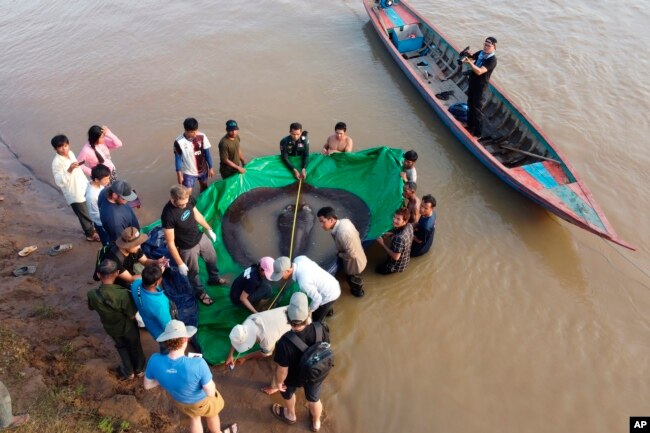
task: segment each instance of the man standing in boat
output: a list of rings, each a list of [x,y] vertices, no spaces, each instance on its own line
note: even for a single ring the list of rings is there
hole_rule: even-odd
[[[480,137],[482,132],[482,99],[484,91],[488,86],[490,77],[497,64],[497,59],[495,55],[497,40],[491,36],[486,38],[483,49],[474,53],[473,55],[462,58],[463,62],[471,67],[471,72],[469,76],[469,84],[467,104],[468,104],[468,115],[467,128],[470,133],[476,137]]]
[[[280,143],[280,152],[282,161],[298,180],[306,178],[306,167],[309,154],[309,141],[307,137],[307,131],[303,132],[301,123],[295,122],[290,125],[290,134],[282,139]],[[289,158],[291,156],[301,156],[301,170],[294,166]]]

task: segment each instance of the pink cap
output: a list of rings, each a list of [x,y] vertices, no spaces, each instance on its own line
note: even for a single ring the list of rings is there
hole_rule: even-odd
[[[267,279],[271,279],[270,278],[273,273],[274,259],[271,257],[265,256],[267,257],[264,257],[260,260],[259,265]]]

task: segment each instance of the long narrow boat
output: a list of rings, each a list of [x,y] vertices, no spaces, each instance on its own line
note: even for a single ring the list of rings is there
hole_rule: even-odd
[[[506,183],[527,197],[563,219],[624,247],[634,250],[633,246],[620,239],[588,190],[557,147],[525,113],[513,103],[499,87],[491,83],[485,95],[483,113],[483,137],[477,138],[468,133],[462,121],[457,119],[452,111],[467,100],[468,80],[459,61],[459,50],[439,30],[404,1],[392,0],[363,0],[372,24],[389,53],[411,82],[455,136],[485,165]]]

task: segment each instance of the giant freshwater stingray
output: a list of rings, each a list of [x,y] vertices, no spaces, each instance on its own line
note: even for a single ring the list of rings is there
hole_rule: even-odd
[[[224,245],[233,259],[242,266],[247,266],[258,261],[263,256],[277,257],[281,255],[289,256],[298,183],[279,188],[260,187],[250,190],[234,200],[225,213],[222,222],[222,234]],[[353,193],[341,189],[327,188],[319,188],[303,183],[298,205],[299,209],[296,218],[296,228],[293,237],[293,256],[306,255],[327,269],[332,269],[336,261],[336,249],[329,233],[321,237],[317,231],[324,232],[318,225],[316,214],[321,207],[330,206],[334,208],[339,218],[349,218],[354,224],[363,240],[369,229],[371,216],[369,207],[363,200]],[[314,238],[321,238],[318,243]]]

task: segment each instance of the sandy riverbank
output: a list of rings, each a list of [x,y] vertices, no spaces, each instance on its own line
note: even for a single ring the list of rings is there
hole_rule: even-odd
[[[76,218],[58,190],[54,189],[48,180],[39,180],[21,163],[4,143],[0,142],[0,251],[0,349],[4,356],[0,363],[0,378],[8,387],[12,395],[15,413],[30,411],[32,423],[18,431],[31,432],[73,432],[98,431],[100,422],[112,422],[116,432],[124,419],[123,431],[158,432],[187,431],[187,425],[175,410],[166,394],[159,390],[144,392],[141,381],[119,382],[112,370],[118,366],[118,357],[111,340],[104,332],[96,314],[87,309],[86,292],[97,284],[90,277],[98,244],[85,241]],[[304,399],[299,399],[299,422],[293,426],[288,426],[274,419],[269,410],[272,399],[258,391],[270,378],[272,363],[268,360],[248,362],[229,372],[222,366],[211,367],[218,387],[227,404],[221,415],[222,426],[237,421],[242,432],[270,431],[275,432],[296,432],[310,430]],[[61,243],[73,243],[73,250],[54,257],[47,255],[48,248]],[[24,265],[37,265],[36,274],[14,278],[11,271]],[[157,347],[147,332],[141,332],[146,355],[150,355]],[[27,257],[19,257],[17,253],[27,245],[37,245],[39,250]],[[333,419],[326,419],[322,432],[339,431]],[[327,411],[327,389],[323,394]]]

